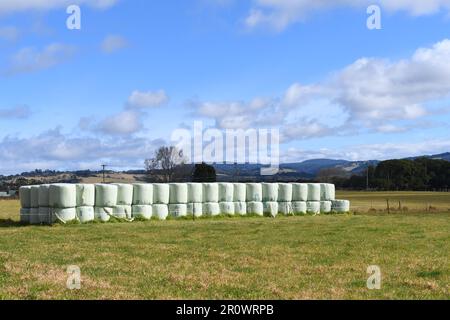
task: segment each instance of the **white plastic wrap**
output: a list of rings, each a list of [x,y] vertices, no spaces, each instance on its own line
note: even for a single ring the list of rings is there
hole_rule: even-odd
[[[169,203],[172,204],[186,204],[188,201],[188,193],[187,184],[185,183],[172,183],[168,186],[170,186],[170,192]]]
[[[251,202],[247,202],[247,214],[252,215],[264,216],[264,209],[263,204],[262,202],[252,201]]]
[[[247,183],[246,186],[246,201],[249,202],[262,202],[262,185],[259,183]]]
[[[187,184],[188,192],[188,203],[202,203],[203,201],[203,187],[201,183],[189,183]]]
[[[132,208],[132,214],[133,218],[138,218],[148,220],[152,218],[153,211],[152,210],[152,205],[133,205]]]
[[[332,202],[330,201],[321,201],[320,204],[320,212],[323,213],[330,213],[332,210]]]
[[[278,202],[279,209],[279,213],[283,215],[292,215],[294,214],[291,202]]]
[[[132,217],[132,206],[130,205],[117,205],[113,207],[113,216],[120,219],[131,219]]]
[[[104,222],[108,222],[113,214],[113,208],[111,207],[94,207],[94,209],[95,219]]]
[[[96,184],[95,187],[95,206],[98,207],[104,207],[109,208],[115,206],[117,203],[118,192],[118,188],[117,185],[101,184]]]
[[[83,223],[91,222],[95,220],[95,216],[94,207],[92,206],[82,206],[76,208],[77,217],[80,222]]]
[[[264,215],[272,217],[276,217],[278,214],[279,209],[278,207],[278,203],[276,202],[265,202],[264,201],[263,206]]]
[[[234,207],[234,203],[232,202],[220,202],[219,205],[220,209],[220,213],[226,215],[234,215],[235,213]]]
[[[320,212],[320,202],[318,201],[308,201],[307,204],[307,213],[312,214],[319,214]]]
[[[154,184],[153,187],[153,204],[167,204],[169,203],[170,195],[170,188],[168,184]]]
[[[27,208],[31,208],[31,186],[24,186],[19,188],[19,195],[20,199],[21,207],[25,209]]]
[[[30,222],[30,217],[31,209],[29,208],[21,208],[20,211],[20,222],[25,224],[29,224]]]
[[[129,184],[115,184],[117,187],[117,205],[130,206],[132,205],[133,199],[133,185]]]
[[[186,217],[187,215],[187,205],[185,204],[170,204],[169,207],[169,215],[176,218],[182,217]]]
[[[305,201],[296,201],[292,202],[292,209],[293,213],[297,215],[300,214],[306,214],[307,212],[307,205]]]
[[[188,203],[187,206],[187,214],[188,216],[201,217],[203,214],[203,203]]]
[[[38,199],[39,207],[49,207],[49,193],[50,185],[46,184],[39,186],[38,195]]]
[[[335,200],[333,201],[332,202],[332,210],[333,212],[342,213],[346,213],[350,211],[350,201],[346,200]]]
[[[293,184],[292,185],[292,201],[295,202],[306,202],[308,199],[308,186],[307,184],[299,183],[295,183]]]
[[[30,196],[31,208],[38,208],[39,206],[39,192],[40,186],[33,186],[31,187]]]
[[[277,183],[262,183],[262,197],[264,202],[276,202],[278,201],[278,197],[279,187]]]
[[[219,183],[219,202],[233,202],[234,196],[234,187],[232,183]]]
[[[76,188],[74,184],[51,184],[49,190],[49,203],[50,207],[63,209],[64,208],[72,208],[76,207]],[[70,217],[72,213],[69,209],[67,214],[65,210],[62,214],[66,214]]]
[[[245,216],[247,213],[247,203],[245,202],[234,202],[234,211],[236,215]]]
[[[153,210],[153,218],[160,220],[166,220],[169,214],[168,207],[168,205],[164,204],[155,204],[152,206]]]
[[[95,185],[91,184],[76,184],[76,206],[79,207],[93,207],[95,204]],[[92,211],[93,213],[93,208]]]
[[[213,203],[203,203],[203,215],[206,216],[215,216],[220,215],[220,208],[219,203],[215,202],[211,202]]]
[[[52,210],[53,216],[54,214],[57,220],[63,223],[67,223],[76,220],[77,217],[75,208],[53,208]],[[75,198],[75,193],[73,194],[74,198]]]
[[[152,205],[153,203],[153,185],[151,184],[134,184],[133,187],[133,205],[143,206],[146,205]]]
[[[244,183],[235,183],[233,184],[234,194],[233,201],[236,202],[246,202],[246,184]]]
[[[321,191],[320,184],[311,183],[309,184],[308,185],[308,201],[320,201],[321,199]]]
[[[203,183],[203,203],[217,203],[219,200],[219,195],[218,184],[216,183]]]
[[[292,200],[292,196],[293,192],[292,188],[292,184],[288,183],[279,183],[279,189],[278,198],[278,202],[291,202]]]

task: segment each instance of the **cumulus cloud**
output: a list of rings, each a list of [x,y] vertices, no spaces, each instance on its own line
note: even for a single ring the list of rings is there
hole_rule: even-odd
[[[102,41],[101,45],[101,49],[104,53],[108,53],[109,54],[117,51],[126,47],[128,44],[127,40],[123,37],[119,35],[109,35]]]
[[[251,28],[262,26],[267,26],[278,31],[282,31],[291,24],[304,20],[309,15],[315,12],[339,7],[362,8],[366,8],[370,5],[376,4],[380,5],[382,9],[392,12],[402,11],[414,16],[428,15],[436,13],[442,10],[448,12],[450,9],[450,0],[429,0],[425,1],[421,0],[336,0],[332,1],[326,0],[317,0],[313,1],[307,0],[254,0],[253,5],[245,20],[245,24]]]
[[[18,28],[11,26],[3,26],[5,27],[0,27],[0,40],[13,41],[17,40],[17,37],[18,39],[20,33],[18,29]]]
[[[18,105],[20,106],[11,107],[13,108],[0,109],[0,119],[24,119],[28,118],[31,114],[31,111],[29,107],[25,105]]]
[[[141,109],[157,107],[167,103],[169,98],[164,90],[141,92],[143,91],[134,90],[128,99],[127,104],[127,108],[134,108]]]
[[[283,141],[296,140],[339,134],[353,134],[363,131],[375,131],[385,133],[402,132],[414,128],[414,123],[435,112],[430,106],[433,101],[441,101],[450,97],[450,40],[446,39],[428,48],[420,48],[408,59],[393,61],[371,58],[363,58],[342,69],[335,72],[321,82],[303,85],[298,83],[292,84],[281,96],[270,99],[257,99],[247,102],[194,102],[195,115],[213,119],[219,128],[239,129],[254,128],[265,126],[281,126]]]
[[[24,48],[20,50],[12,56],[9,68],[7,68],[6,73],[8,75],[13,75],[33,72],[53,67],[66,61],[73,56],[76,50],[74,46],[58,43],[53,43],[41,49],[37,49],[33,47]]]
[[[24,138],[16,136],[8,136],[0,140],[0,161],[2,165],[2,174],[14,173],[37,169],[58,169],[62,170],[93,169],[98,168],[102,162],[122,168],[142,168],[144,159],[149,157],[156,148],[165,143],[160,139],[153,140],[146,137],[135,137],[129,136],[121,138],[105,138],[82,136],[73,136],[62,132],[60,127],[30,137]]]
[[[116,4],[119,0],[2,0],[0,3],[0,14],[4,14],[27,11],[33,10],[34,11],[45,11],[54,9],[63,8],[73,4],[82,5],[87,5],[96,8],[101,9],[105,9],[110,7]]]

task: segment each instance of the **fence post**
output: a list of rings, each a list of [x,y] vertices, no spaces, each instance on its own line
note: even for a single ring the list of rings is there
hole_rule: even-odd
[[[390,214],[390,210],[389,199],[385,200],[387,201],[387,206],[388,214]]]

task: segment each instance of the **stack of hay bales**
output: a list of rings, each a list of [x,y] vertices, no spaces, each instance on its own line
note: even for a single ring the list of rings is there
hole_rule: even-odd
[[[76,220],[77,215],[76,212],[76,186],[73,184],[51,184],[49,190],[49,206],[51,209],[51,215],[49,218],[50,223],[57,221],[64,223]]]
[[[153,207],[152,209],[153,201],[153,184],[133,184],[133,199],[132,214],[133,218],[143,219],[148,220],[152,218],[153,212]]]
[[[236,215],[238,215],[243,216],[247,214],[246,191],[246,184],[244,183],[233,183],[233,193],[234,211]]]
[[[98,220],[106,222],[112,217],[122,220],[130,221],[136,218],[149,219],[154,218],[164,220],[169,216],[177,218],[189,216],[198,217],[202,216],[233,215],[254,215],[275,217],[280,214],[284,215],[301,214],[309,213],[314,214],[335,212],[340,213],[348,212],[350,208],[349,200],[335,200],[335,188],[332,184],[302,183],[173,183],[169,184],[158,183],[154,184],[58,184],[21,187],[19,191],[22,208],[20,214],[21,222],[33,224],[52,223],[60,221],[65,223],[76,219],[83,223]]]
[[[152,214],[155,219],[162,220],[166,220],[169,214],[168,206],[170,198],[170,188],[168,184],[153,184],[153,204],[152,206],[153,210]]]
[[[187,217],[187,213],[188,191],[187,184],[183,183],[171,183],[169,186],[169,214],[173,217],[177,218],[182,217]]]
[[[217,183],[203,183],[203,215],[210,216],[215,216],[220,215],[219,196],[219,188]]]
[[[77,219],[82,223],[91,222],[95,220],[95,214],[94,210],[95,202],[95,186],[91,184],[76,184],[76,207]]]
[[[247,213],[251,215],[252,214],[260,216],[264,216],[264,209],[262,191],[262,185],[259,183],[247,183],[246,188]]]
[[[201,217],[203,214],[203,187],[201,183],[188,183],[187,185],[188,195],[187,214],[190,216],[197,217]]]

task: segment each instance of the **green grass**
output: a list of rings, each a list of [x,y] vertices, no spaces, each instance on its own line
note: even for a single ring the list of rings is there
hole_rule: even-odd
[[[448,299],[450,278],[449,262],[450,250],[450,213],[443,211],[439,213],[414,213],[314,216],[266,218],[231,218],[159,221],[43,227],[17,225],[18,201],[0,201],[0,299],[190,299],[434,299]],[[82,289],[77,291],[66,290],[67,268],[70,264],[81,267]],[[368,265],[379,265],[382,273],[382,290],[368,290],[366,286]]]

